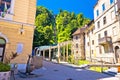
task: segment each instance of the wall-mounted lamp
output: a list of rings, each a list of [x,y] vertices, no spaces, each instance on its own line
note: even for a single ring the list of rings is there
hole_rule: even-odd
[[[24,31],[23,25],[22,23],[22,27],[20,29],[20,34],[22,35]]]

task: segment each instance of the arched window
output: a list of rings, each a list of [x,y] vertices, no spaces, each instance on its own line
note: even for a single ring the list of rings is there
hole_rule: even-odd
[[[2,38],[0,38],[0,44],[5,44],[6,43],[4,39]]]

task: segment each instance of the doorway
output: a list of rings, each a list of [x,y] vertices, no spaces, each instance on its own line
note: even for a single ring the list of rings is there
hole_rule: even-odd
[[[0,62],[2,62],[3,61],[5,48],[6,43],[5,39],[1,38],[0,39]]]
[[[117,45],[115,48],[115,53],[116,63],[120,63],[120,49]]]

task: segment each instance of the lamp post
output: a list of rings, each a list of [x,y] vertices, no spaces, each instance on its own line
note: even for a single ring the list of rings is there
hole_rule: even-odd
[[[20,34],[22,35],[24,31],[23,25],[22,23],[22,27],[20,29]]]

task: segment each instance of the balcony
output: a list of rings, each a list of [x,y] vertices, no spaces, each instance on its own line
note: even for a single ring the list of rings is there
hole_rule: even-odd
[[[0,12],[0,19],[4,19],[11,20],[13,19],[13,14],[11,14],[8,12]]]
[[[111,37],[106,37],[108,36],[98,39],[99,45],[103,45],[110,44],[112,41]]]

